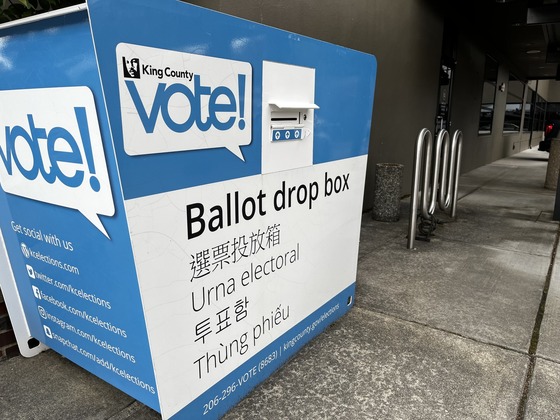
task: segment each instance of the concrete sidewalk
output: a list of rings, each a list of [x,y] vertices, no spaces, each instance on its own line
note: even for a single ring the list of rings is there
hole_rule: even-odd
[[[363,216],[355,308],[302,350],[296,357],[256,389],[227,415],[225,419],[526,419],[560,419],[560,268],[555,260],[559,224],[551,220],[556,191],[543,189],[548,155],[532,149],[464,174],[461,178],[457,219],[451,222],[444,214],[430,242],[416,241],[414,250],[406,250],[409,200],[403,200],[401,221],[393,223],[375,222],[369,213]],[[51,351],[30,359],[18,357],[0,363],[0,419],[158,419],[158,414]]]

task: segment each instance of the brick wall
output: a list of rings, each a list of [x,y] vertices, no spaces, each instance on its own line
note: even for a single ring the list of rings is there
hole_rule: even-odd
[[[6,305],[0,289],[0,361],[20,354],[16,341],[15,337],[10,320],[8,316]]]

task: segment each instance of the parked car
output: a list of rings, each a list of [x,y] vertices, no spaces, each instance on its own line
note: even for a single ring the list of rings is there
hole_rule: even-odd
[[[550,152],[551,139],[555,138],[559,138],[560,128],[560,120],[552,120],[546,124],[545,131],[545,136],[544,140],[540,141],[538,149],[539,151],[543,151]]]

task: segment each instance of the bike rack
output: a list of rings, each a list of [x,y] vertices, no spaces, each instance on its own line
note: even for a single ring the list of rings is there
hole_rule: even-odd
[[[433,216],[436,209],[436,201],[442,211],[449,209],[451,218],[455,218],[462,149],[462,131],[456,130],[451,140],[447,130],[441,130],[437,137],[434,151],[432,133],[425,128],[420,131],[416,142],[413,172],[410,215],[407,248],[412,250],[415,238],[429,241],[429,236],[435,229],[438,220]],[[416,238],[417,222],[419,217],[424,230],[428,227],[428,233],[422,238]],[[418,214],[419,200],[421,203],[420,214]]]

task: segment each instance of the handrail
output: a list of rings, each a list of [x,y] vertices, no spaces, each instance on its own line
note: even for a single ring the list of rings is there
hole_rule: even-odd
[[[418,214],[419,194],[421,203],[420,215],[425,219],[432,220],[437,204],[443,212],[449,208],[451,217],[455,219],[459,177],[460,171],[460,163],[462,155],[462,131],[456,130],[451,140],[447,130],[441,130],[437,137],[434,149],[432,134],[428,129],[424,128],[420,132],[416,141],[413,168],[413,174],[407,248],[412,250],[416,236],[416,227]],[[423,168],[423,180],[420,179]],[[422,190],[419,189],[422,183]]]

